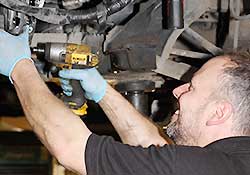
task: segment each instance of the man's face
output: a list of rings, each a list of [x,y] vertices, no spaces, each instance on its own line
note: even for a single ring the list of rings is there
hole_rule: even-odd
[[[171,123],[167,126],[167,133],[177,144],[195,146],[199,146],[199,141],[204,133],[204,127],[206,127],[206,122],[208,117],[212,115],[208,105],[212,102],[212,93],[216,91],[218,82],[218,77],[223,67],[228,61],[228,59],[224,57],[217,57],[209,61],[197,72],[195,74],[190,82],[176,88],[173,91],[174,96],[178,99],[179,104],[179,108],[172,117]]]

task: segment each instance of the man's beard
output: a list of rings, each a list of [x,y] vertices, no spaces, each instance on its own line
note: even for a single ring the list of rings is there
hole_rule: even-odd
[[[205,107],[208,103],[207,101],[202,104],[194,111],[192,111],[185,115],[189,115],[190,120],[191,121],[187,123],[183,121],[182,120],[183,117],[181,112],[179,110],[177,115],[176,112],[172,117],[174,120],[169,123],[165,128],[165,132],[176,144],[180,145],[193,146],[197,146],[198,144],[198,138],[199,138],[201,133],[197,130],[198,120],[193,121],[195,117],[202,115],[202,111],[204,111]],[[190,119],[193,118],[193,120]]]
[[[174,122],[169,123],[166,128],[165,132],[168,136],[169,137],[177,144],[178,140],[180,140],[181,135],[179,130],[178,127],[178,121],[174,121]]]
[[[185,145],[192,146],[194,145],[194,141],[191,137],[186,134],[190,132],[187,132],[181,125],[179,119],[177,119],[177,120],[168,124],[165,130],[165,133],[173,140],[175,144],[181,145]]]

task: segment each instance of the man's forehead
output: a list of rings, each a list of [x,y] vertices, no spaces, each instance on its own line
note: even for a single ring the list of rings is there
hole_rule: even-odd
[[[195,79],[201,76],[211,78],[212,75],[215,75],[221,71],[226,67],[233,64],[227,56],[217,56],[219,57],[215,57],[206,62],[197,72],[195,72],[192,79]]]
[[[230,65],[233,65],[233,63],[230,59],[229,57],[225,56],[219,56],[215,57],[206,62],[195,74],[208,69],[208,70],[211,69],[220,69],[220,68],[222,69]]]

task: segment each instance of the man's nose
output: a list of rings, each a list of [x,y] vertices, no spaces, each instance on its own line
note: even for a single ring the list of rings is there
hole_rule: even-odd
[[[188,91],[189,87],[189,83],[185,83],[187,84],[184,84],[180,86],[179,86],[173,90],[173,95],[178,99],[179,99],[181,95]]]

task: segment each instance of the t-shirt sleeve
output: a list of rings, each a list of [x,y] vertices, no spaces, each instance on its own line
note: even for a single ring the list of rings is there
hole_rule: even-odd
[[[87,172],[88,175],[130,175],[135,174],[140,175],[167,175],[174,174],[175,165],[176,157],[175,148],[171,146],[165,146],[160,148],[155,146],[151,146],[148,148],[143,148],[139,146],[131,146],[114,141],[113,138],[105,136],[99,136],[92,134],[89,138],[87,144],[85,154],[85,160]],[[164,151],[164,147],[169,147],[168,151]]]

